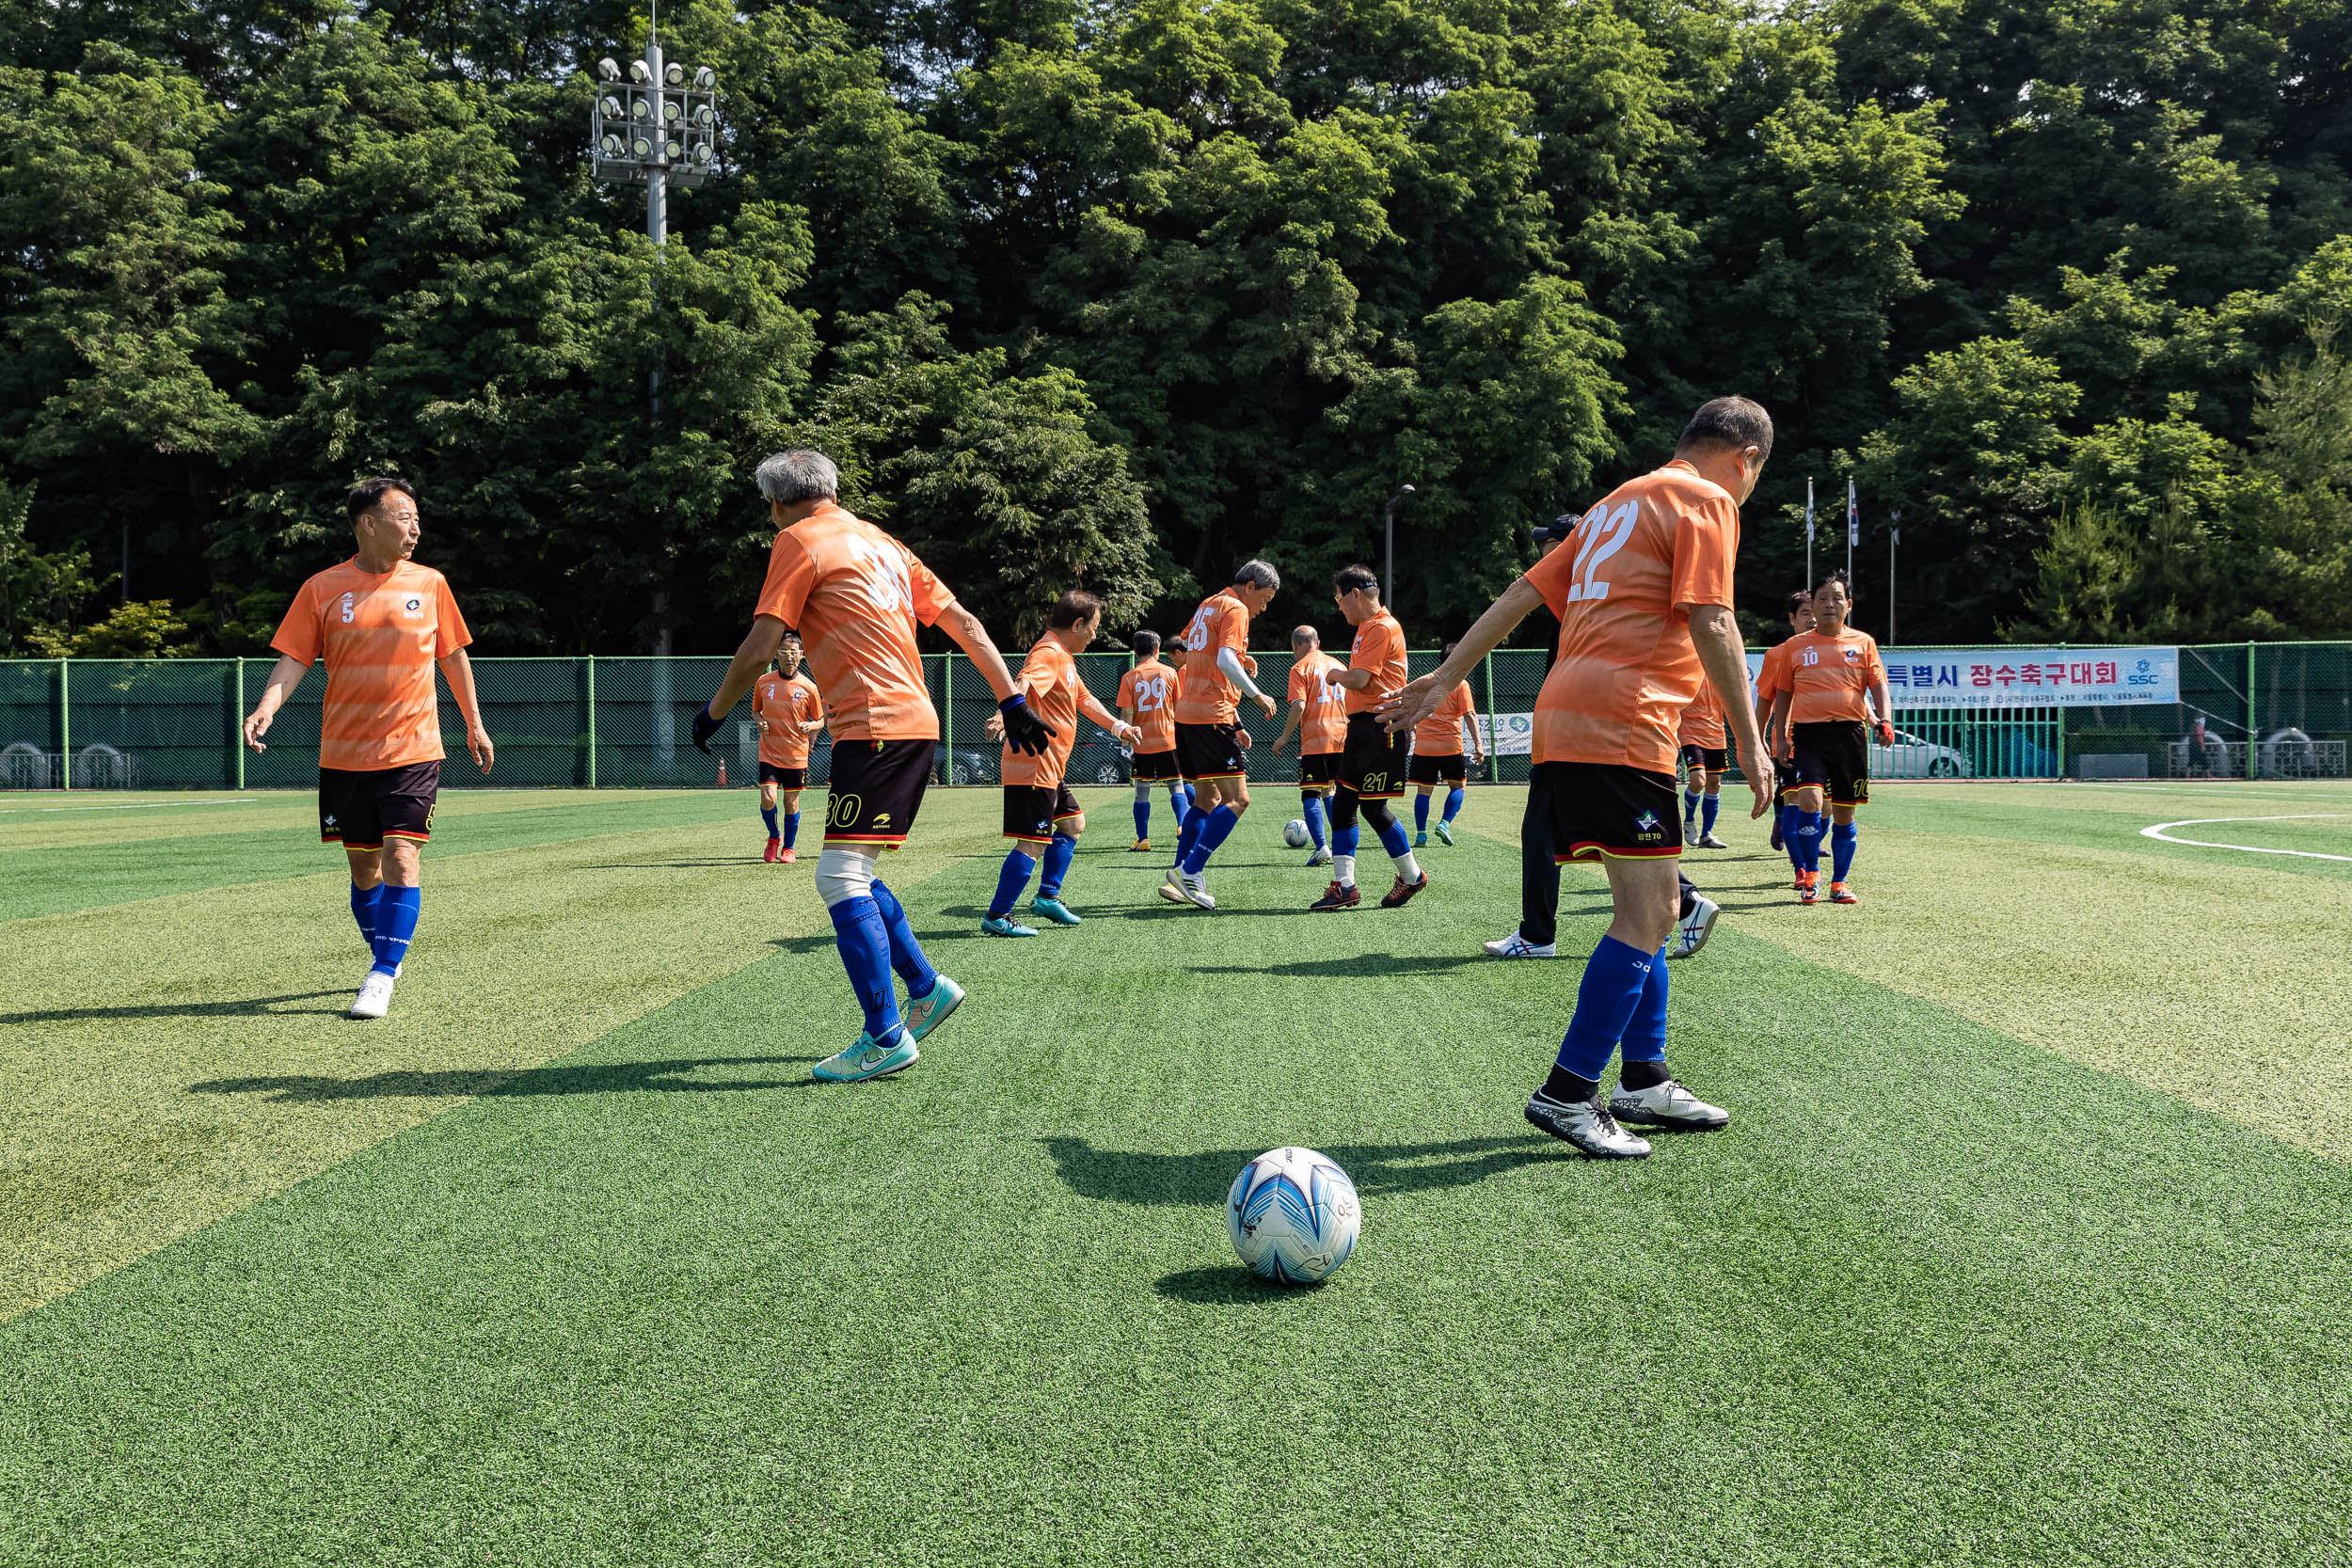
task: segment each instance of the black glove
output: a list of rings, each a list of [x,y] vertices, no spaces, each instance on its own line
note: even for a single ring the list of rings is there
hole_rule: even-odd
[[[722,728],[723,721],[711,715],[707,704],[698,708],[692,721],[691,732],[692,744],[706,755],[711,754],[708,742]]]
[[[999,704],[999,712],[1003,720],[1006,744],[1017,752],[1034,755],[1042,754],[1056,733],[1029,709],[1023,694],[1017,692]]]

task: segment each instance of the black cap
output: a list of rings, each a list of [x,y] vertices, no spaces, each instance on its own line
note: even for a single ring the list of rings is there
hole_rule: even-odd
[[[1581,520],[1580,515],[1563,514],[1547,524],[1534,525],[1531,531],[1531,539],[1535,547],[1540,550],[1548,545],[1565,540]]]

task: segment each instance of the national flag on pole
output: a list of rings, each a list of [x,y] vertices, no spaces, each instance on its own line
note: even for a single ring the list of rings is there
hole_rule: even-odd
[[[1858,506],[1853,480],[1850,479],[1848,499],[1847,515],[1850,548],[1858,546],[1859,538]]]
[[[1815,500],[1813,480],[1808,476],[1807,486],[1807,498],[1805,505],[1805,536],[1809,545],[1815,539]]]

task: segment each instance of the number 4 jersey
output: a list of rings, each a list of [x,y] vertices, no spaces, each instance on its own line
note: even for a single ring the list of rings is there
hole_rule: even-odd
[[[1535,703],[1533,759],[1627,766],[1669,775],[1675,771],[1678,721],[1705,678],[1690,637],[1688,610],[1694,605],[1731,606],[1740,527],[1736,501],[1680,459],[1618,487],[1582,517],[1572,535],[1525,574],[1561,623],[1557,656]]]
[[[776,537],[755,613],[776,617],[801,635],[807,668],[818,683],[835,740],[938,739],[940,730],[916,646],[916,624],[932,625],[955,597],[906,546],[829,501]]]

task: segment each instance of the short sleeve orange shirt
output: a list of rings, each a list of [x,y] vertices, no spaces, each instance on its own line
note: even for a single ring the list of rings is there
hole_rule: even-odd
[[[772,670],[760,677],[754,689],[753,711],[765,724],[758,750],[759,761],[779,768],[806,768],[812,737],[801,728],[802,723],[823,717],[822,700],[815,683],[800,673],[788,678]]]
[[[1179,641],[1184,681],[1174,718],[1179,724],[1223,724],[1236,722],[1239,689],[1216,668],[1218,651],[1231,646],[1237,654],[1247,653],[1247,634],[1250,613],[1248,607],[1229,590],[1221,590],[1201,602]]]
[[[779,619],[801,634],[807,667],[821,693],[835,738],[850,740],[938,739],[938,718],[929,695],[916,641],[916,625],[931,625],[954,601],[954,594],[900,542],[830,501],[776,536],[755,612]]]
[[[1372,711],[1383,698],[1405,686],[1408,680],[1406,641],[1401,626],[1385,608],[1357,627],[1348,668],[1372,671],[1373,679],[1363,688],[1347,691],[1346,710],[1349,715]]]
[[[1869,718],[1865,696],[1885,674],[1875,639],[1850,626],[1834,638],[1817,631],[1802,634],[1784,645],[1788,656],[1777,688],[1793,691],[1789,723],[1804,723],[1847,721],[1862,721]]]
[[[1121,675],[1115,705],[1133,712],[1135,724],[1144,733],[1136,749],[1138,753],[1160,753],[1174,748],[1174,707],[1177,679],[1176,671],[1155,658],[1131,668]]]
[[[1729,494],[1678,459],[1618,487],[1584,515],[1573,537],[1530,569],[1525,578],[1562,623],[1556,658],[1538,696],[1534,720],[1534,759],[1626,766],[1670,775],[1674,770],[1680,717],[1705,678],[1689,633],[1689,606],[1731,606],[1740,528],[1737,507]]]
[[[434,673],[436,661],[467,646],[472,640],[442,574],[406,561],[381,576],[361,571],[355,558],[311,577],[295,596],[271,643],[278,652],[306,663],[326,662],[327,684],[322,705],[320,767],[336,770],[379,771],[443,758]]]
[[[1300,721],[1301,755],[1338,754],[1344,747],[1347,690],[1333,679],[1343,668],[1337,659],[1318,649],[1295,661],[1288,678],[1289,701],[1305,704]]]
[[[1475,713],[1474,702],[1468,682],[1462,682],[1440,703],[1431,715],[1416,725],[1412,748],[1416,754],[1430,756],[1454,756],[1464,752],[1462,721]]]
[[[1059,641],[1048,634],[1033,645],[1016,676],[1015,687],[1024,695],[1031,711],[1055,733],[1042,754],[1031,755],[1006,745],[1002,753],[1001,777],[1004,784],[1051,787],[1061,784],[1075,739],[1080,679],[1074,660]]]
[[[1681,745],[1718,750],[1726,748],[1726,710],[1708,681],[1703,677],[1697,693],[1682,715],[1677,737]]]
[[[1769,718],[1772,703],[1777,691],[1787,687],[1789,642],[1786,641],[1766,652],[1762,658],[1756,682],[1755,698],[1760,722]],[[1764,738],[1786,760],[1786,736],[1776,736],[1767,732]]]

